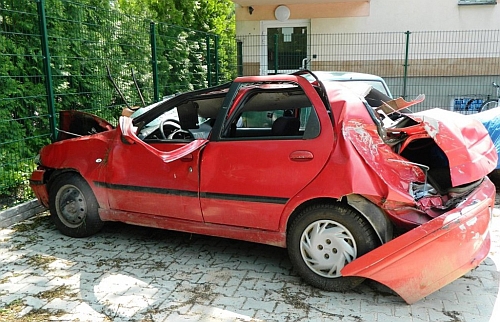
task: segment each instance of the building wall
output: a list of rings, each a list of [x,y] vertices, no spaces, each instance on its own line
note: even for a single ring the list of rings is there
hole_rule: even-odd
[[[372,1],[370,5],[370,15],[363,17],[323,18],[311,20],[311,33],[362,32],[417,31],[485,30],[500,29],[500,5],[459,5],[457,0],[386,0],[382,1]]]
[[[247,7],[238,7],[236,13],[238,39],[242,44],[242,70],[245,75],[263,74],[262,57],[267,55],[264,35],[266,23],[275,22],[274,26],[307,21],[309,25],[309,56],[311,60],[307,67],[313,70],[339,70],[370,73],[384,77],[396,96],[404,95],[410,99],[421,93],[426,93],[426,101],[418,106],[419,111],[434,107],[453,109],[455,102],[473,99],[485,100],[496,95],[490,82],[500,80],[500,3],[496,5],[458,5],[458,0],[374,0],[363,2],[359,1],[305,6],[290,5],[290,19],[282,24],[273,17],[276,6],[255,6],[251,16]]]
[[[379,0],[367,2],[352,2],[324,4],[289,5],[290,11],[290,20],[299,19],[310,19],[312,34],[358,32],[391,32],[406,31],[485,30],[500,29],[500,5],[458,5],[458,0]],[[253,6],[254,10],[250,16],[248,7],[237,6],[236,11],[237,35],[260,34],[260,21],[269,20],[275,20],[274,11],[277,6]]]
[[[308,36],[308,51],[307,55],[310,60],[307,68],[314,70],[344,70],[376,74],[385,77],[398,77],[403,75],[405,66],[407,66],[406,72],[408,77],[455,76],[477,76],[498,74],[500,63],[500,29],[496,30],[411,32],[388,32],[313,34]],[[247,75],[263,73],[260,66],[267,56],[266,45],[266,37],[259,35],[241,35],[237,37],[242,44],[242,51],[243,73]]]

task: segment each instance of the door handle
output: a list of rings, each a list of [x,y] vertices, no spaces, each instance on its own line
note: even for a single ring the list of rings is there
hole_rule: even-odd
[[[290,160],[299,162],[308,161],[312,160],[314,157],[312,152],[304,150],[296,150],[298,151],[293,151],[289,156]]]
[[[193,161],[193,156],[190,152],[190,154],[186,155],[181,158],[179,159],[184,162],[188,162]]]

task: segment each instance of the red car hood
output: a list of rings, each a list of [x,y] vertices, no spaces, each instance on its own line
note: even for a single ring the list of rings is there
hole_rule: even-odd
[[[57,141],[103,132],[113,129],[113,126],[105,120],[92,114],[74,110],[65,110],[59,112],[59,125]]]

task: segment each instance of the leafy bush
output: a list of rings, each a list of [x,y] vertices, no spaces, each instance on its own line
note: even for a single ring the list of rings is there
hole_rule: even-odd
[[[90,0],[69,1],[65,0],[45,0],[46,25],[49,46],[51,79],[46,78],[36,0],[0,0],[0,130],[0,206],[27,198],[30,192],[27,186],[29,175],[35,166],[33,159],[41,147],[54,139],[49,122],[57,123],[57,111],[62,110],[83,110],[99,115],[116,124],[122,108],[125,103],[107,78],[107,66],[128,102],[135,105],[142,104],[132,79],[132,69],[147,104],[154,101],[152,47],[150,36],[150,23],[151,19],[168,21],[168,23],[155,23],[160,96],[207,86],[209,78],[214,84],[222,78],[232,78],[231,64],[215,62],[215,33],[220,34],[219,40],[225,47],[218,49],[218,56],[228,60],[231,55],[230,40],[234,35],[233,3],[229,0],[210,0],[192,1],[170,0],[163,1],[149,0],[114,0],[110,1]],[[52,86],[53,98],[48,95],[48,83]],[[55,106],[49,108],[51,101]]]

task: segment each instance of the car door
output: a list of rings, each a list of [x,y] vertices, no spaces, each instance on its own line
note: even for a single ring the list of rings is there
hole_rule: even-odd
[[[118,136],[108,158],[106,172],[106,180],[99,184],[106,188],[110,209],[135,213],[140,213],[157,216],[177,218],[195,221],[202,221],[198,195],[199,177],[199,164],[200,148],[208,141],[199,139],[189,142],[160,141],[155,143],[144,142],[134,134],[131,118],[121,117],[120,122],[121,132],[117,131]]]
[[[200,201],[205,222],[212,223],[277,231],[283,210],[291,198],[299,193],[321,170],[327,161],[334,145],[332,123],[321,100],[314,89],[310,86],[304,89],[297,85],[295,89],[282,84],[271,85],[267,84],[261,87],[249,88],[243,85],[231,103],[231,109],[217,137],[213,137],[203,150],[200,173]],[[299,132],[290,131],[287,127],[290,120],[282,120],[286,118],[300,119]],[[281,133],[276,133],[276,127],[282,127]],[[291,120],[290,124],[298,122]]]

